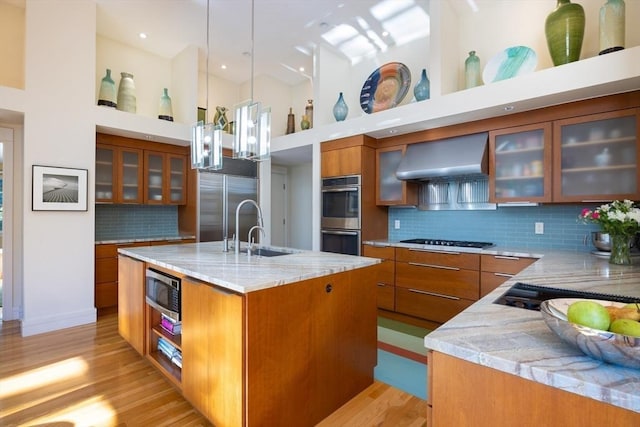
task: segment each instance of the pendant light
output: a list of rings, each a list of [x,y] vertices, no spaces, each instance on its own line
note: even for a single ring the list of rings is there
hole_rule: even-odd
[[[192,127],[191,148],[191,152],[192,168],[203,170],[218,170],[222,168],[223,157],[222,154],[222,126],[212,123],[206,123],[206,116],[205,114],[205,121],[199,121]],[[206,114],[209,112],[209,62],[210,40],[210,0],[207,0],[206,39],[207,46],[206,59]]]
[[[250,159],[256,161],[264,160],[270,158],[271,120],[271,109],[267,107],[263,107],[260,102],[254,102],[253,96],[254,80],[254,50],[255,0],[251,0],[251,53],[250,100],[240,104],[235,107],[234,118],[236,126],[234,135],[233,154],[234,158]]]

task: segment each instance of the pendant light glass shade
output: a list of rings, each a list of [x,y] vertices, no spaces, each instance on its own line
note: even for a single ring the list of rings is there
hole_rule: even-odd
[[[213,170],[218,170],[222,168],[222,128],[218,125],[211,123],[205,124],[201,121],[192,127],[191,152],[192,168],[196,169]]]
[[[236,106],[234,117],[236,126],[234,136],[233,157],[257,161],[267,159],[270,154],[271,114],[270,108],[262,108],[261,102],[254,102],[248,101]]]

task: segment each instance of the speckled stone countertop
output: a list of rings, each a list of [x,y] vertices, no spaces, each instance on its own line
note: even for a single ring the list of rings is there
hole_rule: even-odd
[[[255,256],[247,257],[246,252],[236,255],[231,248],[228,253],[222,251],[222,242],[197,243],[143,247],[119,248],[118,252],[136,259],[154,264],[203,281],[221,286],[240,293],[245,293],[364,267],[378,264],[380,259],[322,252],[308,251],[286,248],[269,247],[269,249],[281,250],[292,253],[283,256],[269,257]]]
[[[96,240],[94,244],[116,244],[139,243],[143,242],[166,241],[179,241],[191,239],[195,239],[196,235],[187,235],[183,236],[169,236],[155,237],[133,238],[120,238],[108,239]]]
[[[595,256],[588,252],[525,250],[495,247],[482,250],[463,250],[476,253],[535,257],[541,258],[476,303],[425,337],[424,341],[425,347],[478,364],[640,413],[640,370],[614,366],[591,358],[560,340],[544,323],[540,312],[492,303],[515,283],[520,282],[544,286],[640,297],[640,259],[634,257],[633,266],[621,266],[608,264],[608,259]],[[411,245],[389,242],[377,241],[370,244],[442,250],[442,246]]]

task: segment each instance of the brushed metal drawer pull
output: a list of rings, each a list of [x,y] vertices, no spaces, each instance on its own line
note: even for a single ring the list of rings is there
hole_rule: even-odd
[[[452,300],[460,300],[460,298],[452,296],[429,292],[421,290],[413,289],[408,289],[410,293],[411,292],[421,294],[438,297],[444,298]]]
[[[388,285],[385,283],[381,282],[377,282],[377,286],[380,287],[385,287]]]
[[[461,269],[460,268],[445,266],[436,265],[421,263],[409,262],[408,264],[410,265],[422,267],[428,267],[440,269],[451,270],[458,271]]]
[[[432,250],[420,249],[412,248],[408,250],[410,251],[426,253],[438,253],[445,254],[458,255],[462,255],[460,254],[462,253],[453,251],[437,250]]]
[[[497,255],[493,257],[497,259],[512,260],[520,260],[520,257],[510,256],[503,256]]]
[[[500,273],[494,273],[495,276],[511,278],[514,276],[512,274]]]

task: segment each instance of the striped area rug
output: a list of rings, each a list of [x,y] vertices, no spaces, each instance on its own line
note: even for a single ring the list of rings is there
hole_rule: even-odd
[[[427,368],[426,350],[423,343],[424,336],[428,334],[429,330],[388,319],[379,317],[378,322],[378,364],[374,371],[374,378],[418,397],[426,400]]]

